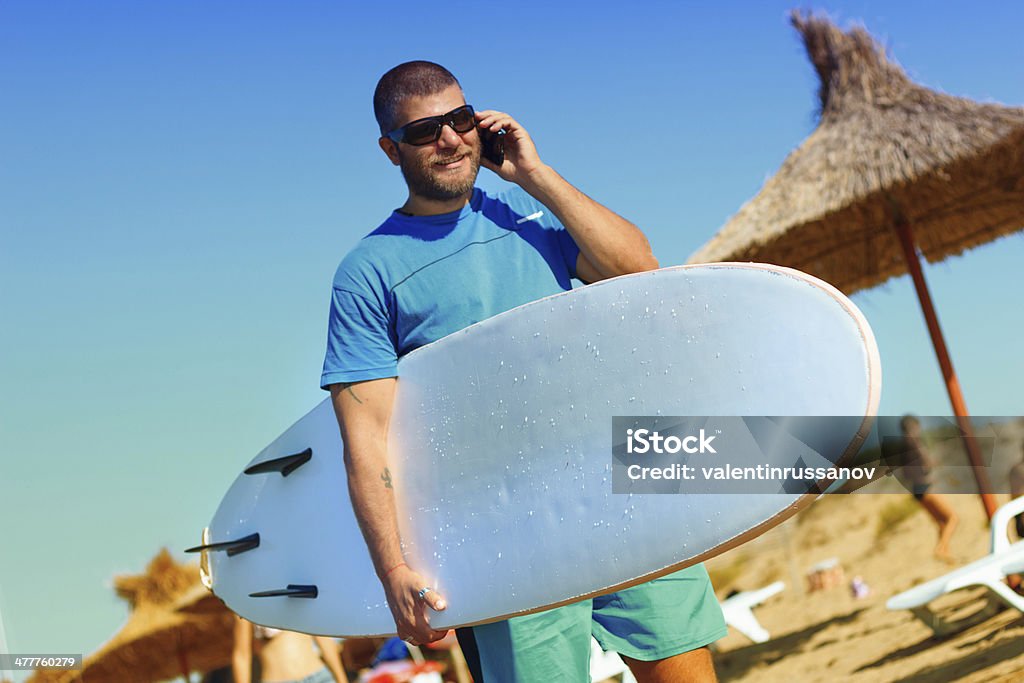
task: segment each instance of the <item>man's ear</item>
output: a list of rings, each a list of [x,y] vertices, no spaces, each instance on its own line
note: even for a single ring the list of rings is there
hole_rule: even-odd
[[[383,152],[387,155],[392,164],[397,166],[400,165],[400,158],[398,153],[397,144],[389,138],[383,136],[379,138],[378,143]]]

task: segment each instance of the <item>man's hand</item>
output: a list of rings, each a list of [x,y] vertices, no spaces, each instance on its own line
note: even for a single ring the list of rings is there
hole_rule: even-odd
[[[439,640],[445,636],[447,630],[434,630],[429,625],[429,610],[441,611],[446,608],[446,602],[443,597],[433,590],[425,591],[421,599],[420,592],[425,588],[429,588],[427,581],[419,574],[402,564],[387,576],[383,581],[387,600],[395,621],[399,637],[414,645],[420,645]]]
[[[481,157],[481,164],[498,175],[504,180],[522,185],[536,172],[544,166],[540,159],[533,141],[525,129],[507,114],[493,110],[486,110],[475,114],[478,128],[488,129],[495,133],[502,129],[506,131],[503,142],[505,157],[504,162],[500,168],[485,158]]]

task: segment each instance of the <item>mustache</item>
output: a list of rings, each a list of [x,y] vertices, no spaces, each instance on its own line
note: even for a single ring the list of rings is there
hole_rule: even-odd
[[[473,151],[473,147],[467,145],[463,145],[453,151],[443,154],[437,154],[432,156],[429,161],[430,164],[442,163],[446,163],[463,156],[472,156]]]

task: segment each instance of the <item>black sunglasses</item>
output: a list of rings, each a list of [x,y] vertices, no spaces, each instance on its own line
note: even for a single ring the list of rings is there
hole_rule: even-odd
[[[457,133],[468,133],[475,125],[475,119],[473,107],[467,104],[452,110],[442,115],[428,117],[416,120],[385,134],[385,136],[397,143],[401,142],[415,146],[425,145],[437,141],[440,137],[444,125],[448,125]]]

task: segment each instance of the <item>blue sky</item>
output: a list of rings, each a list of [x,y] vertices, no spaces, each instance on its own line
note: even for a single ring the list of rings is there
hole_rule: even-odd
[[[139,571],[163,544],[177,552],[194,543],[240,466],[322,397],[317,385],[322,359],[330,278],[342,255],[405,199],[402,179],[377,148],[369,97],[379,75],[401,61],[420,57],[446,64],[459,76],[471,104],[509,111],[532,133],[543,158],[577,186],[644,228],[663,266],[682,263],[752,195],[814,126],[816,79],[781,2],[599,4],[522,2],[502,8],[471,3],[369,5],[333,2],[7,2],[0,3],[0,235],[0,493],[4,547],[0,555],[0,613],[12,651],[92,651],[120,626],[126,609],[109,588],[112,574]],[[1024,105],[1022,4],[892,2],[822,4],[841,23],[862,20],[919,83],[979,100]],[[1024,363],[1020,355],[1023,240],[1019,233],[926,270],[969,405],[975,414],[1024,414]],[[884,357],[884,412],[950,412],[908,277],[855,296],[875,330]],[[482,175],[484,188],[501,182]]]

